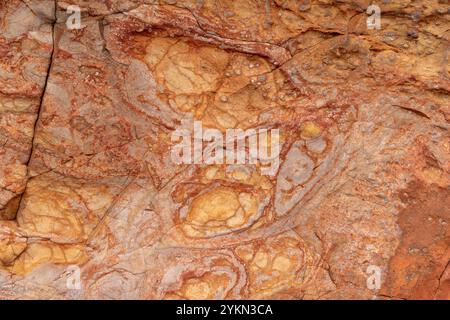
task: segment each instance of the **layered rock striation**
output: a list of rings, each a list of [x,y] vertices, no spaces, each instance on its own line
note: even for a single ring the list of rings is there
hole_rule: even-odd
[[[450,60],[450,6],[447,1],[379,0],[380,26],[373,29],[367,19],[378,18],[366,10],[372,1],[292,0],[195,1],[95,0],[8,0],[0,2],[0,299],[450,299],[450,171]],[[204,132],[226,136],[227,129],[256,133],[259,139],[241,136],[245,154],[241,162],[230,163],[211,158],[175,163],[173,153],[176,132],[195,140],[195,123],[201,123]],[[264,159],[252,159],[251,141],[272,154],[279,148],[275,173],[266,175]],[[212,138],[202,135],[199,153],[204,155]],[[259,133],[275,131],[279,133],[267,139]]]

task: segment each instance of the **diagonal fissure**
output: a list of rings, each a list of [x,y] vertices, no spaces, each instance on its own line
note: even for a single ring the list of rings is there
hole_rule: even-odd
[[[45,97],[52,67],[55,49],[55,43],[56,39],[55,34],[55,28],[57,21],[57,0],[54,0],[54,18],[52,22],[52,49],[50,55],[49,62],[46,74],[46,76],[37,112],[37,115],[34,124],[33,130],[33,134],[30,151],[28,159],[26,163],[27,171],[27,178],[26,185],[22,193],[23,194],[18,195],[19,199],[16,211],[13,218],[15,219],[17,218],[17,214],[20,210],[22,206],[22,200],[27,188],[29,179],[30,179],[29,172],[29,167],[32,157],[34,151],[36,134],[37,126],[40,118]]]

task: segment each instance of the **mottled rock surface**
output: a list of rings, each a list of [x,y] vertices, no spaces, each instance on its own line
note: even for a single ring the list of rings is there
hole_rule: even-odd
[[[450,60],[450,3],[444,0],[402,0],[380,1],[381,29],[367,28],[369,0],[220,0],[195,1],[107,0],[3,0],[0,7],[0,299],[450,299]],[[280,129],[280,166],[273,176],[262,173],[264,164],[175,164],[171,155],[176,131],[192,133],[193,121],[201,121],[203,126],[225,133],[227,129]],[[70,29],[66,23],[75,5],[81,9],[81,28]],[[266,139],[272,151],[276,142]]]

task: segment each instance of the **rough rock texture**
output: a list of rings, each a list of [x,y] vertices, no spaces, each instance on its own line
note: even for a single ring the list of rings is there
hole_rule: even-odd
[[[450,3],[445,0],[380,0],[381,30],[368,30],[366,9],[373,1],[363,0],[219,0],[196,1],[93,0],[1,0],[0,11],[0,298],[128,299],[450,299],[450,132]],[[170,157],[174,130],[192,131],[192,120],[202,120],[203,126],[220,130],[257,128],[280,129],[280,167],[275,176],[263,175],[260,165],[176,165]],[[68,6],[77,5],[82,9],[82,29],[69,30],[66,25]],[[367,286],[370,266],[381,269],[381,287]],[[66,286],[74,266],[80,267],[81,288]]]

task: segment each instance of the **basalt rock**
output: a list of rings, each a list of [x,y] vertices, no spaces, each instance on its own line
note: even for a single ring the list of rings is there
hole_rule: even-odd
[[[370,27],[366,10],[373,1],[313,1],[249,0],[239,1],[63,0],[8,0],[0,2],[0,299],[10,299],[374,299],[450,299],[450,171],[450,62],[450,7],[447,1],[380,1],[380,29]],[[173,162],[174,132],[180,132],[196,141],[193,124],[201,121],[203,128],[224,137],[229,129],[244,131],[242,163],[201,159],[180,163]],[[252,158],[251,139],[244,133],[255,132],[258,149],[279,150],[275,174],[265,174],[263,158]],[[207,136],[198,150],[203,156],[213,138]],[[261,139],[261,132],[279,131],[277,138]]]

